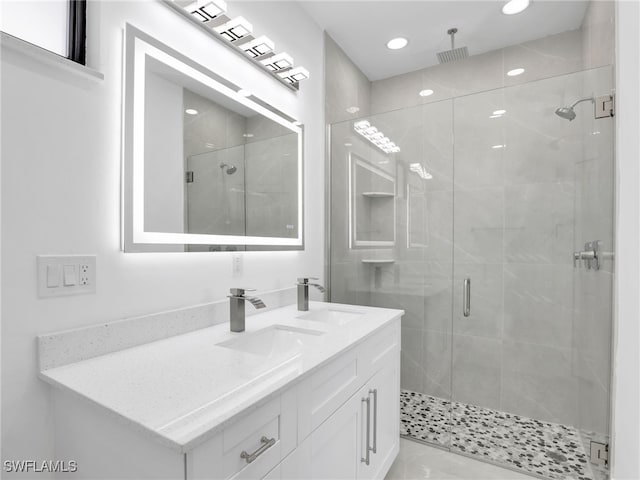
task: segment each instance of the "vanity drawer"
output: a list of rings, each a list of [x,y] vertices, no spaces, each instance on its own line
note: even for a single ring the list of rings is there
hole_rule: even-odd
[[[300,442],[321,424],[357,391],[364,379],[360,378],[359,366],[358,349],[353,349],[328,364],[300,384],[298,388],[299,393],[298,414],[298,441]]]
[[[296,427],[296,389],[291,390],[272,400],[245,416],[235,423],[227,427],[218,435],[188,454],[187,479],[261,479],[279,464],[282,458],[295,448],[297,442]]]
[[[361,366],[363,374],[367,379],[386,365],[389,365],[400,352],[400,329],[399,325],[400,319],[399,319],[384,327],[381,331],[376,333],[362,345],[360,355],[362,366]]]

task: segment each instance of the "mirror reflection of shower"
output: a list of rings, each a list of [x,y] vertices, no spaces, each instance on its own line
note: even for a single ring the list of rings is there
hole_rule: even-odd
[[[576,106],[580,103],[588,101],[595,104],[595,100],[593,96],[589,97],[586,97],[578,100],[572,104],[568,107],[560,107],[555,110],[556,115],[567,120],[572,121],[576,118],[576,114],[574,108]]]

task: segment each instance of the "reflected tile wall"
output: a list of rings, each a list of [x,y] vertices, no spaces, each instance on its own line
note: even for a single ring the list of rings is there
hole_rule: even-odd
[[[332,126],[332,300],[404,308],[401,382],[403,388],[568,425],[608,433],[612,262],[607,262],[600,273],[573,270],[570,254],[586,240],[599,239],[613,249],[613,124],[593,121],[587,104],[578,106],[578,117],[571,123],[554,115],[554,110],[592,92],[607,92],[613,87],[611,67],[582,73],[583,69],[613,64],[612,3],[592,1],[581,29],[470,57],[464,60],[369,83],[329,38],[327,44],[327,123],[365,116],[402,148],[394,168],[401,186],[409,162],[422,161],[434,175],[425,192],[427,247],[406,249],[407,215],[402,212],[406,205],[400,188],[397,200],[397,246],[387,249],[348,250],[347,196],[347,172],[343,167],[350,147],[368,160],[377,161],[370,148],[353,134],[351,121]],[[376,286],[372,279],[375,270],[360,263],[362,258],[396,258],[395,266],[381,268],[382,285]],[[461,315],[462,278],[472,277],[472,317],[466,318]],[[508,78],[506,71],[525,67],[525,74]],[[349,115],[344,109],[357,102],[360,111]],[[429,87],[436,93],[420,98],[418,92]],[[505,115],[490,118],[495,110],[508,110]]]
[[[583,30],[574,30],[494,51],[473,55],[464,60],[439,65],[373,82],[371,86],[371,113],[383,112],[477,93],[512,85],[520,84],[583,70]],[[505,74],[514,68],[524,68],[525,72],[518,76],[510,77]],[[424,98],[417,94],[424,89],[432,89],[435,93]]]
[[[584,68],[591,68],[614,64],[615,60],[615,2],[603,0],[597,1],[591,0],[587,9],[581,30],[582,34],[582,43]]]
[[[578,425],[584,430],[608,434],[609,429],[610,388],[611,376],[611,333],[614,276],[613,257],[604,257],[600,270],[596,271],[580,268],[574,270],[574,296],[575,310],[573,320],[574,337],[573,341],[574,359],[580,397]],[[603,252],[613,252],[615,243],[614,232],[614,203],[615,162],[613,149],[614,121],[608,118],[596,120],[589,115],[580,127],[584,137],[583,152],[580,161],[576,163],[576,249],[583,247],[585,241],[599,240]],[[586,72],[581,93],[586,96],[592,91],[605,93],[611,90],[613,83],[613,72],[611,68],[599,68]],[[598,3],[590,7],[586,17],[595,23],[598,11],[606,19],[609,6]]]
[[[607,434],[608,391],[610,366],[612,262],[605,264],[602,271],[573,270],[572,253],[589,240],[601,239],[610,251],[613,247],[613,121],[593,119],[592,107],[586,104],[577,108],[578,116],[572,123],[555,116],[554,109],[595,92],[607,92],[612,88],[610,66],[454,99],[455,165],[454,215],[453,368],[453,399]],[[461,313],[462,280],[472,278],[472,315],[466,319]],[[477,355],[479,364],[473,366],[470,355]],[[506,110],[499,118],[493,115],[494,110]]]
[[[370,95],[371,83],[368,79],[325,31],[324,43],[325,51],[325,123],[330,124],[367,115],[370,113]]]

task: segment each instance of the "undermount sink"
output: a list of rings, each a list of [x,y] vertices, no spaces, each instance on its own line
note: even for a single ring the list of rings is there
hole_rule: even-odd
[[[326,323],[336,325],[344,325],[360,317],[364,313],[333,309],[325,309],[323,310],[309,312],[303,315],[298,316],[297,318],[301,319]]]
[[[315,330],[278,325],[275,325],[253,333],[243,334],[238,337],[218,344],[218,346],[244,352],[268,357],[290,355],[298,353],[305,347],[317,345],[321,342],[320,338],[325,332]]]

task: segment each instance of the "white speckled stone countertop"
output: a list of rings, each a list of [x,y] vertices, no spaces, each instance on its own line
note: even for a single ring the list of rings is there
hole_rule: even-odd
[[[298,312],[295,304],[247,317],[245,333],[232,333],[226,323],[52,368],[41,370],[40,376],[44,381],[85,398],[174,450],[184,453],[207,439],[251,409],[296,383],[340,353],[359,343],[379,329],[400,318],[404,311],[397,310],[316,302],[310,302],[310,312]],[[280,325],[323,332],[313,336],[313,346],[306,346],[294,355],[275,352],[266,357],[216,345],[275,325]],[[363,314],[343,326],[297,318],[328,309]]]

